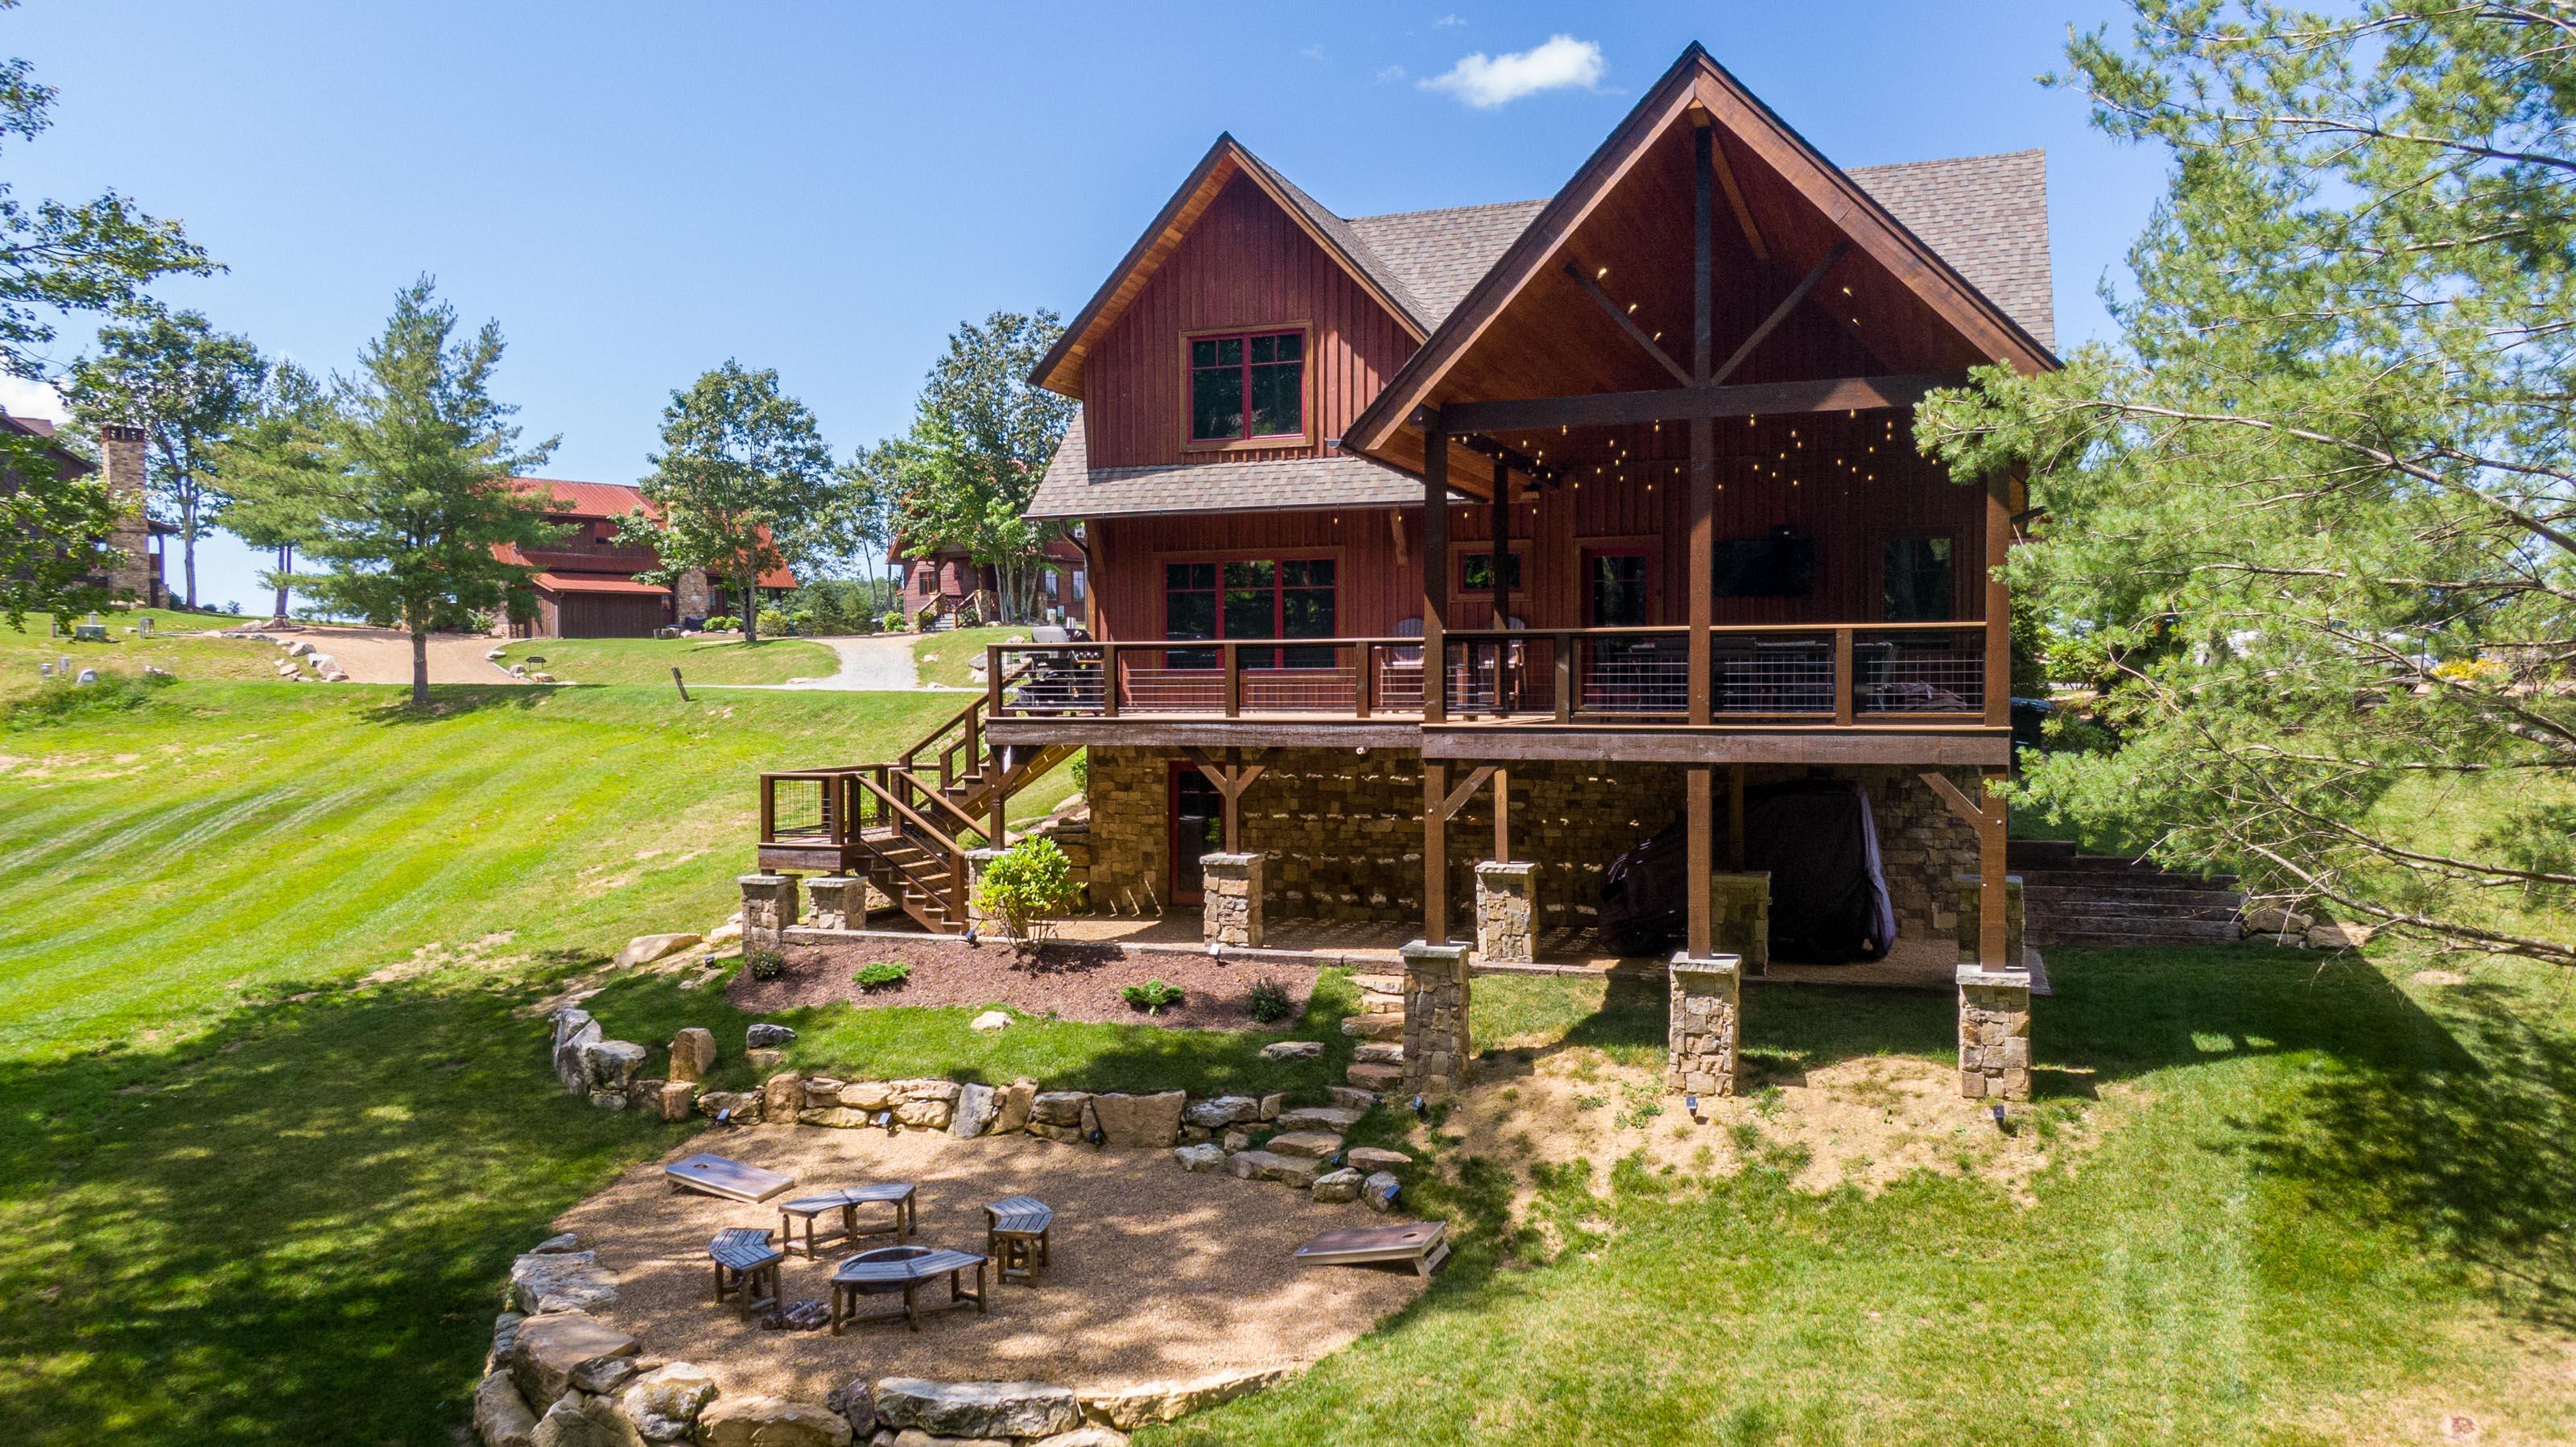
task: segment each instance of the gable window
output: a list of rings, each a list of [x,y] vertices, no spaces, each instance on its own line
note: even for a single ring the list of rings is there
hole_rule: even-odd
[[[1492,593],[1494,586],[1494,559],[1491,550],[1461,554],[1458,586],[1462,591],[1474,593]],[[1505,555],[1504,575],[1508,591],[1516,594],[1522,591],[1523,554],[1516,549]]]
[[[1197,443],[1220,443],[1304,437],[1304,335],[1302,330],[1195,337],[1189,341],[1190,441]]]
[[[1336,563],[1331,558],[1165,563],[1166,637],[1178,639],[1217,639],[1328,638],[1334,636],[1337,612]],[[1245,649],[1240,657],[1244,668],[1320,668],[1334,666],[1333,650],[1326,648]],[[1216,650],[1174,649],[1168,657],[1172,668],[1215,668],[1222,662]]]
[[[1953,617],[1952,544],[1950,537],[1889,539],[1883,545],[1881,562],[1884,620],[1891,622],[1945,621]]]

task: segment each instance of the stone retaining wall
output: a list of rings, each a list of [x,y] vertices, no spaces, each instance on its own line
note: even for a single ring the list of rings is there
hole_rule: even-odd
[[[1419,755],[1404,751],[1297,748],[1270,751],[1270,765],[1243,797],[1241,849],[1269,856],[1263,897],[1272,917],[1414,924],[1421,919],[1422,779]],[[1557,762],[1523,764],[1510,770],[1515,860],[1539,866],[1535,897],[1538,929],[1589,928],[1596,920],[1603,872],[1615,856],[1669,825],[1683,804],[1683,771],[1679,765]],[[1765,767],[1747,769],[1750,786],[1813,775],[1859,779],[1869,792],[1901,938],[1946,939],[1956,928],[1955,876],[1978,867],[1975,836],[1908,767]],[[1095,745],[1089,751],[1088,878],[1093,909],[1125,916],[1170,908],[1169,791],[1174,752]],[[1476,868],[1491,838],[1491,787],[1479,791],[1451,821],[1449,898],[1462,904],[1475,898]],[[1977,788],[1975,769],[1948,771],[1963,791]]]

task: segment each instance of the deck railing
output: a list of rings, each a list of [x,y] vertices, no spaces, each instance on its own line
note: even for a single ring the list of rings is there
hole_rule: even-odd
[[[1425,640],[1399,637],[1278,640],[1189,640],[993,645],[988,658],[991,717],[1017,719],[1131,716],[1421,719],[1432,687],[1438,686],[1446,718],[1457,720],[1673,723],[1690,716],[1689,630],[1685,626],[1567,630],[1451,630],[1443,638],[1441,670],[1427,674]],[[1733,724],[1770,722],[1845,727],[1974,720],[1985,712],[1986,635],[1980,622],[1861,625],[1731,625],[1712,628],[1709,691],[1711,717]]]

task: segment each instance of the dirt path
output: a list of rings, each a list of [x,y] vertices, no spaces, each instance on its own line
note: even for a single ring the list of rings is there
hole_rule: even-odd
[[[408,685],[413,678],[410,635],[396,630],[356,627],[309,626],[291,636],[311,642],[317,652],[331,654],[353,682]],[[429,681],[434,684],[477,684],[522,682],[482,657],[496,641],[484,636],[434,635],[428,642]]]
[[[745,684],[703,685],[709,687],[770,689],[793,691],[914,691],[921,688],[912,651],[917,634],[880,635],[808,638],[833,650],[839,659],[839,671],[827,678],[793,680],[782,684]]]

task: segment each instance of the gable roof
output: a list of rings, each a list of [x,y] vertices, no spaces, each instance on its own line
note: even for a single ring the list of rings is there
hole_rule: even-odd
[[[1352,456],[1278,458],[1102,468],[1088,466],[1082,417],[1076,414],[1023,516],[1035,520],[1194,512],[1289,511],[1331,508],[1420,505],[1422,485],[1404,474],[1368,459]]]
[[[628,485],[573,481],[531,477],[512,477],[507,481],[514,490],[533,495],[550,491],[560,504],[557,515],[593,519],[612,519],[640,510],[650,514],[654,511],[638,488]]]
[[[1529,224],[1346,430],[1345,446],[1377,454],[1400,432],[1491,322],[1537,278],[1581,226],[1663,136],[1701,112],[1719,133],[1737,141],[1866,257],[1948,324],[1976,353],[2038,371],[2058,365],[2051,349],[1910,229],[1852,176],[1835,166],[1693,42]],[[1942,178],[1930,170],[1888,178],[1891,189],[1917,196]]]
[[[1080,399],[1082,364],[1092,347],[1121,314],[1227,184],[1240,175],[1249,178],[1279,205],[1384,308],[1419,339],[1428,329],[1402,283],[1359,243],[1349,224],[1320,205],[1223,132],[1102,285],[1031,372],[1031,383]]]

